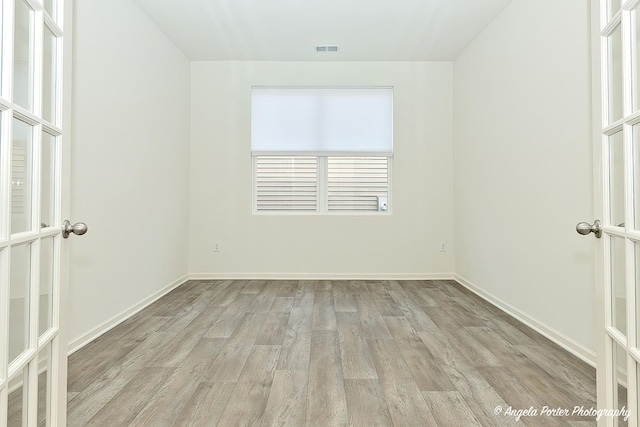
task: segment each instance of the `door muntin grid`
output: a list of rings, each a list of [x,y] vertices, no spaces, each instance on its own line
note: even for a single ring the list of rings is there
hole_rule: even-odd
[[[62,93],[63,0],[0,0],[0,197],[0,426],[16,413],[8,405],[20,405],[19,425],[51,425],[52,418],[57,416],[57,406],[67,400],[56,392],[58,376],[54,367],[63,355],[66,347],[59,342],[59,306],[61,243],[61,189],[62,131],[61,127]]]

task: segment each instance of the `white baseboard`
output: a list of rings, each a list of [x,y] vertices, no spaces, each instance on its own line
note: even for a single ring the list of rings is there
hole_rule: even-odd
[[[80,349],[89,343],[120,324],[135,314],[142,310],[189,280],[188,275],[185,275],[136,304],[102,323],[96,327],[77,338],[73,339],[69,344],[68,349],[68,355],[72,354]]]
[[[188,275],[190,280],[455,280],[455,273],[426,273],[422,274],[390,273],[375,274],[369,273],[356,274],[350,273],[197,273]]]
[[[501,299],[483,290],[464,278],[456,274],[454,279],[466,288],[480,297],[547,338],[591,366],[595,367],[596,356],[595,352],[536,319],[514,307]]]

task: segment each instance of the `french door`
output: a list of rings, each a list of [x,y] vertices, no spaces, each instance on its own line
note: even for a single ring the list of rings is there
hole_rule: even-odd
[[[594,162],[595,212],[603,221],[600,232],[595,224],[592,231],[603,238],[596,246],[597,305],[598,309],[597,377],[598,408],[604,410],[627,410],[629,419],[625,421],[623,416],[603,416],[599,421],[598,426],[639,425],[638,417],[640,374],[640,133],[640,0],[593,0],[591,4],[593,96],[594,114]]]
[[[63,219],[68,215],[68,166],[69,150],[67,136],[70,94],[68,87],[71,61],[65,60],[69,53],[72,4],[67,0],[0,0],[0,298],[0,426],[61,426],[65,424],[67,340],[63,328],[65,280],[67,258],[63,241]]]

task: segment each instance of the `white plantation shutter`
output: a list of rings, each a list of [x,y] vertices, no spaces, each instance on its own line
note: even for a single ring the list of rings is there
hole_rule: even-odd
[[[317,157],[287,156],[255,156],[256,189],[256,210],[261,211],[316,211],[318,202]]]
[[[327,161],[328,191],[328,211],[378,211],[378,197],[388,197],[388,157],[328,157]]]

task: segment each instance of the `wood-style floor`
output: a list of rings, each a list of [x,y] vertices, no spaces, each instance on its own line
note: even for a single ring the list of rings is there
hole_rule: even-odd
[[[449,281],[190,281],[70,357],[68,384],[68,426],[368,426],[491,426],[516,425],[514,417],[495,415],[496,407],[520,409],[595,407],[595,370],[457,284]],[[593,417],[523,417],[517,425],[542,426],[596,426]]]

